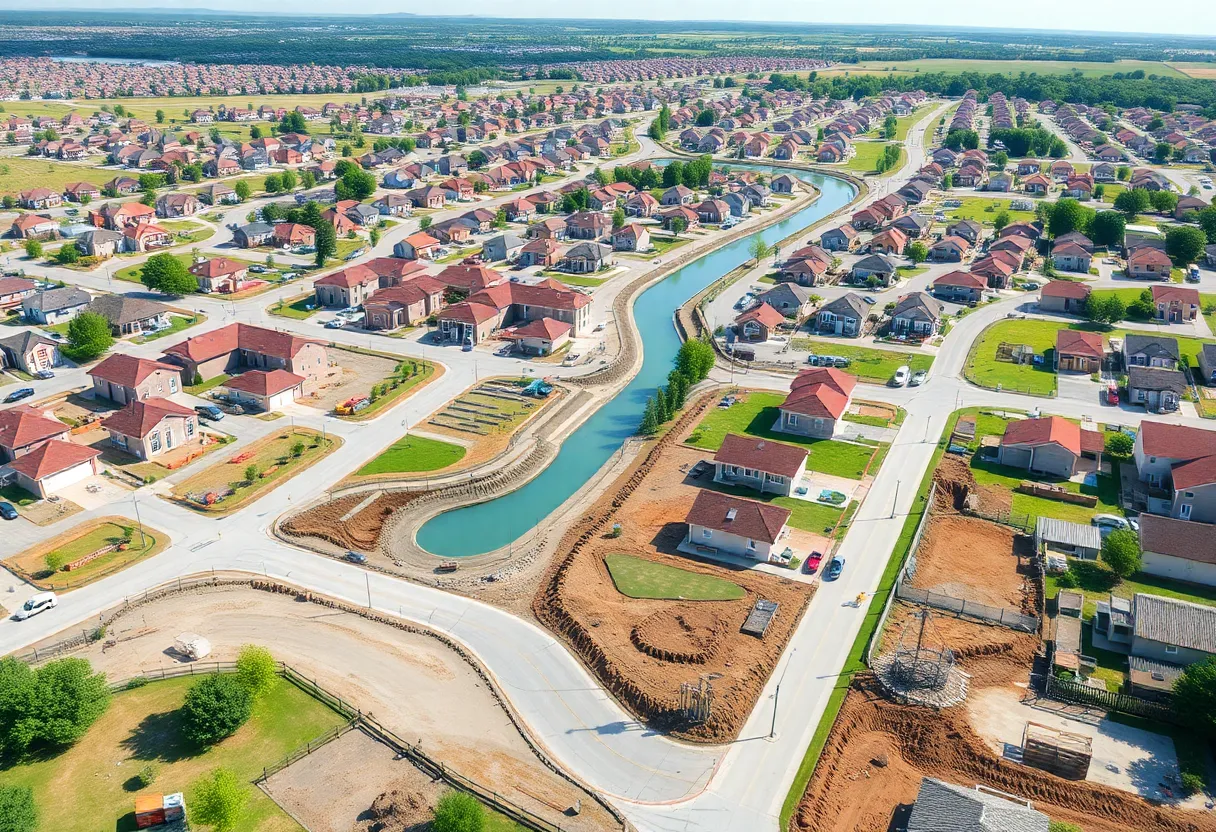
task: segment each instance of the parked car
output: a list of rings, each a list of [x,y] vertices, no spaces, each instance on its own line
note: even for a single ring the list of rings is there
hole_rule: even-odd
[[[819,568],[823,558],[823,554],[817,551],[813,551],[807,558],[804,564],[804,569],[807,574],[814,574]]]
[[[338,318],[334,318],[325,322],[324,327],[331,329],[342,329],[345,325],[345,321]]]
[[[825,572],[824,579],[828,581],[836,580],[842,572],[845,565],[845,559],[836,555],[830,562]]]
[[[1197,265],[1191,264],[1188,268],[1186,275],[1186,281],[1192,283],[1196,283],[1200,282],[1200,273]]]
[[[1101,534],[1104,537],[1111,532],[1117,530],[1138,530],[1138,523],[1123,517],[1111,514],[1098,514],[1091,518],[1091,524],[1098,527]]]
[[[927,370],[920,370],[912,375],[909,381],[909,386],[918,386],[924,383],[927,378]]]
[[[56,607],[58,603],[56,595],[52,592],[40,592],[31,596],[14,615],[17,620],[25,620],[46,610]]]
[[[54,378],[55,374],[52,370],[46,369],[36,371],[33,375],[37,378],[43,380]]]
[[[5,403],[13,403],[34,395],[34,389],[29,387],[19,389],[9,394],[4,400]]]
[[[358,564],[365,564],[367,561],[367,557],[363,554],[348,550],[344,556],[347,561]]]
[[[197,415],[203,420],[216,422],[222,420],[225,416],[224,412],[218,407],[214,405],[198,405],[194,408]]]
[[[901,387],[908,383],[910,374],[910,368],[906,365],[898,367],[891,381],[892,386]]]
[[[875,297],[867,295],[863,297],[863,300],[866,304],[873,305],[877,303],[877,301]]]
[[[9,521],[18,519],[19,515],[15,507],[10,502],[0,502],[0,517]]]

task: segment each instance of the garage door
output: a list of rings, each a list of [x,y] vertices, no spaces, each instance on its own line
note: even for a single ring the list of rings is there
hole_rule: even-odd
[[[1029,466],[1031,454],[1029,449],[1019,448],[1003,448],[1001,456],[1002,464],[1014,467],[1020,467],[1025,468]]]
[[[59,490],[87,478],[93,474],[92,461],[87,461],[67,470],[46,478],[42,481],[46,494],[53,494]]]

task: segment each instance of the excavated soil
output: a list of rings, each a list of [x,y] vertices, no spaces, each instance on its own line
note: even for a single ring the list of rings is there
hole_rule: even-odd
[[[675,550],[687,530],[683,520],[700,487],[680,471],[711,454],[676,444],[702,415],[709,396],[688,409],[678,423],[609,488],[584,517],[567,532],[533,602],[533,610],[541,621],[565,639],[607,689],[640,719],[654,727],[695,741],[722,742],[735,738],[813,593],[812,587],[764,573],[695,560]],[[603,559],[611,553],[622,553],[729,580],[745,589],[745,598],[732,601],[683,601],[630,599],[617,591]],[[714,700],[710,719],[703,723],[690,724],[678,708],[680,683],[694,682],[703,674],[721,674],[713,682]],[[759,598],[778,602],[780,610],[762,640],[739,632],[748,613]],[[622,524],[620,537],[607,537],[614,523]]]
[[[385,524],[393,513],[421,496],[422,492],[386,492],[377,497],[373,502],[346,520],[340,519],[366,499],[367,494],[356,494],[342,497],[316,506],[291,517],[282,524],[282,530],[294,536],[313,537],[343,548],[370,551],[377,548]]]
[[[909,582],[910,586],[989,605],[1033,612],[1035,592],[1028,560],[1020,559],[1017,555],[1029,556],[1033,551],[1030,539],[1005,526],[985,520],[953,514],[939,514],[931,516],[916,554],[916,569]]]
[[[965,707],[938,710],[897,704],[885,699],[872,676],[856,677],[793,819],[796,829],[829,832],[884,832],[897,812],[902,814],[914,802],[922,777],[932,777],[968,787],[981,784],[1026,798],[1053,819],[1075,823],[1087,832],[1216,832],[1216,818],[1204,813],[1157,806],[1126,792],[1093,783],[1071,781],[997,757],[970,724]],[[934,616],[932,622],[943,643],[957,652],[959,665],[971,675],[972,696],[987,687],[1025,683],[1036,644],[1033,636],[951,618]],[[895,607],[883,643],[897,641],[900,627],[915,611],[909,607]]]
[[[934,471],[934,480],[938,488],[936,504],[938,510],[962,511],[969,495],[976,498],[976,509],[990,516],[1008,514],[1011,508],[1012,494],[1005,488],[978,485],[966,459],[952,454],[945,454]]]

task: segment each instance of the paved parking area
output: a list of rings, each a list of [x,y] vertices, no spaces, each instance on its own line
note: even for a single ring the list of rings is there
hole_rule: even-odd
[[[1091,405],[1099,401],[1101,396],[1105,389],[1105,384],[1093,382],[1089,375],[1060,373],[1057,376],[1057,394],[1058,398],[1081,402],[1087,405]]]

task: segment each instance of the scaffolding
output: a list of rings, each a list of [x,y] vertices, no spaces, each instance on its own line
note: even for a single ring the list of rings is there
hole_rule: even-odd
[[[944,645],[932,623],[932,615],[928,609],[922,609],[915,615],[915,620],[904,626],[895,649],[877,656],[872,667],[884,688],[898,701],[938,707],[948,707],[962,702],[966,696],[969,676],[955,665],[953,652]]]

